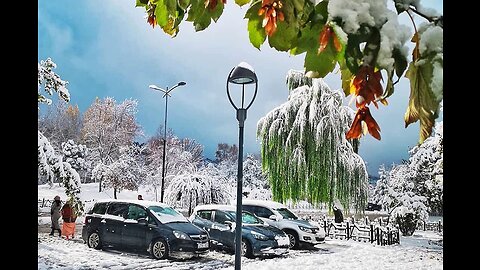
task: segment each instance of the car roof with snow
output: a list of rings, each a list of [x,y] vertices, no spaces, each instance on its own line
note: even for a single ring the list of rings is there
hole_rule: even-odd
[[[167,204],[154,201],[144,200],[134,200],[116,199],[102,199],[95,202],[113,202],[128,203],[132,203],[140,205],[147,207],[153,206],[168,207],[172,207],[168,205]]]
[[[197,206],[194,208],[194,212],[202,210],[217,210],[232,211],[236,211],[236,208],[232,205],[224,205],[212,204],[208,204],[206,205],[201,205]]]
[[[245,205],[250,205],[261,206],[275,209],[282,208],[287,208],[286,206],[278,202],[263,200],[242,200],[242,204]],[[233,201],[234,202],[236,203],[237,202]]]

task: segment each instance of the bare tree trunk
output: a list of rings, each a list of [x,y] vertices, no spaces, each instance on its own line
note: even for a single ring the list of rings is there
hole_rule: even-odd
[[[114,199],[117,199],[117,188],[114,188]]]

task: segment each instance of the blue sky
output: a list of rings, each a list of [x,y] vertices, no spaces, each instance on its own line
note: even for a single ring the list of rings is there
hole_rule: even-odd
[[[165,101],[160,93],[147,88],[151,83],[163,88],[170,87],[181,81],[186,81],[187,85],[174,90],[168,104],[168,126],[180,137],[193,138],[205,147],[204,154],[212,159],[218,143],[238,144],[238,123],[235,117],[235,111],[229,102],[226,93],[226,79],[231,69],[242,61],[249,63],[255,70],[259,81],[257,97],[249,110],[245,125],[244,153],[259,153],[260,147],[255,135],[257,121],[268,112],[287,100],[288,91],[285,85],[285,75],[289,69],[303,70],[303,55],[291,57],[288,53],[275,51],[264,44],[259,51],[250,44],[243,16],[247,7],[239,8],[232,0],[228,1],[223,14],[218,21],[202,32],[195,32],[191,22],[181,22],[179,35],[172,39],[158,27],[152,28],[144,18],[144,9],[135,8],[135,0],[122,1],[114,0],[94,1],[90,0],[78,1],[49,0],[38,2],[38,61],[50,57],[58,66],[55,71],[64,79],[68,81],[72,104],[78,104],[81,111],[85,111],[96,98],[113,97],[119,102],[127,98],[138,99],[137,120],[142,126],[147,137],[155,133],[159,125],[163,125]],[[380,164],[390,165],[408,157],[408,149],[418,143],[418,123],[404,128],[403,116],[408,103],[409,88],[407,79],[402,78],[389,102],[389,106],[380,106],[380,110],[372,109],[372,114],[380,125],[382,140],[378,141],[368,135],[361,138],[360,154],[366,162],[369,173],[376,175]],[[330,74],[324,79],[332,89],[340,89],[340,74]],[[424,6],[434,8],[443,14],[443,0],[421,1]],[[410,26],[404,17],[400,21]]]

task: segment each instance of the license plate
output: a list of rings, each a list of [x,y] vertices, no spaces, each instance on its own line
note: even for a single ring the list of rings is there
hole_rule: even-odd
[[[198,243],[197,242],[198,248],[208,248],[209,247],[209,243],[207,242],[203,243]]]

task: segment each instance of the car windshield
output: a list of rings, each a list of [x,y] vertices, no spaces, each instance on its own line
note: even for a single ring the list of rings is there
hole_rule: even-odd
[[[264,223],[264,222],[255,216],[248,212],[242,212],[242,224],[250,224],[248,225],[258,224],[263,225]],[[236,213],[235,211],[227,211],[233,218],[235,221]]]
[[[284,219],[290,219],[295,220],[299,218],[293,213],[286,208],[279,208],[274,210],[278,211],[281,214]]]
[[[148,207],[148,209],[156,216],[159,221],[163,223],[180,222],[188,222],[188,221],[182,214],[178,212],[174,209],[170,207],[152,206]]]

